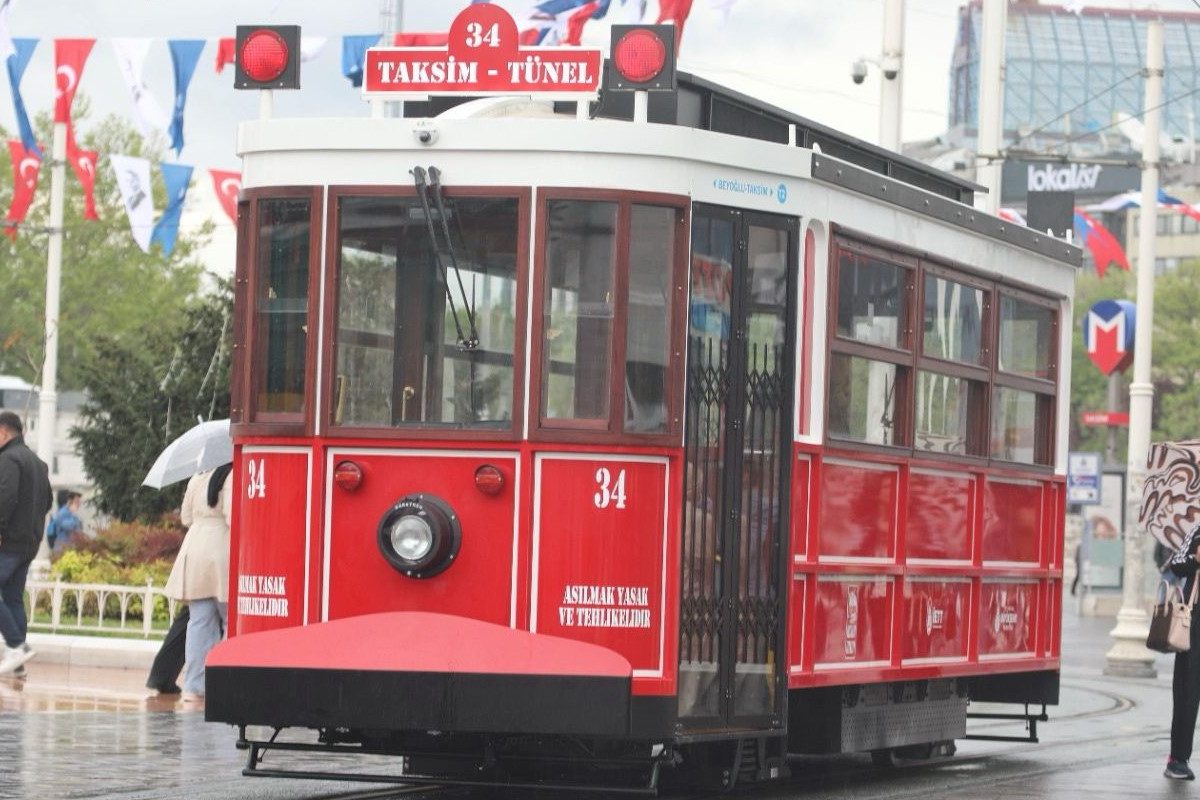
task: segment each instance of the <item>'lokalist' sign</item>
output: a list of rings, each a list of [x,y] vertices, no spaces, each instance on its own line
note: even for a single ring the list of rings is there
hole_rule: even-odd
[[[517,27],[512,17],[501,7],[490,2],[468,5],[452,23],[446,48],[371,48],[366,53],[363,89],[364,96],[396,99],[434,95],[483,95],[522,94],[555,95],[579,99],[594,95],[600,86],[602,57],[601,50],[576,47],[520,47]]]

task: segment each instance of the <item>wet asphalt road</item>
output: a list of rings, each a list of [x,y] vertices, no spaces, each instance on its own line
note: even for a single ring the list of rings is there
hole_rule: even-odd
[[[176,798],[194,800],[364,800],[370,798],[423,796],[489,798],[502,795],[494,790],[413,791],[363,784],[246,778],[240,775],[246,755],[234,747],[234,728],[203,722],[203,714],[170,700],[157,700],[136,687],[136,675],[114,680],[75,675],[39,683],[35,672],[27,682],[0,681],[0,798],[94,798],[98,800],[142,800]],[[865,755],[794,759],[794,778],[781,786],[735,790],[731,796],[751,798],[972,800],[986,798],[1075,798],[1180,797],[1199,788],[1162,779],[1170,714],[1169,658],[1161,657],[1157,679],[1111,679],[1101,675],[1111,620],[1078,619],[1069,614],[1064,624],[1063,705],[1050,711],[1051,721],[1038,726],[1043,741],[1038,745],[964,741],[954,757],[889,769],[875,767]],[[329,760],[326,756],[282,754],[267,756],[281,765],[334,769],[356,766],[374,772],[395,770],[395,762],[363,758]],[[1019,725],[978,721],[968,727],[975,732],[1020,734]],[[576,792],[504,793],[514,797],[578,796]],[[104,686],[89,691],[88,682]]]

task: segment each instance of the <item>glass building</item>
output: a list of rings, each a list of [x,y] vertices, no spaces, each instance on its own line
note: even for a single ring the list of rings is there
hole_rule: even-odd
[[[1164,23],[1165,77],[1164,87],[1163,130],[1170,137],[1182,140],[1193,138],[1190,127],[1200,106],[1200,14],[1084,7],[1078,14],[1059,7],[1017,1],[1009,4],[1006,34],[1006,84],[1004,102],[1005,139],[1031,149],[1077,137],[1076,150],[1126,150],[1129,144],[1114,126],[1119,112],[1141,118],[1142,106],[1147,21],[1158,16]],[[956,43],[951,68],[949,122],[951,138],[960,142],[974,139],[978,113],[982,9],[978,0],[960,8]]]

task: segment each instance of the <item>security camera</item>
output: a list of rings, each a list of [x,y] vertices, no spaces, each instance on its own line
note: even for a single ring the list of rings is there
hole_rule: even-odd
[[[893,80],[897,77],[899,70],[895,68],[883,68],[883,76],[888,80]]]
[[[867,76],[867,63],[862,59],[858,59],[851,65],[851,78],[855,84],[862,84]]]
[[[421,144],[427,146],[435,144],[438,138],[438,132],[435,128],[427,127],[418,127],[413,130],[413,134],[416,141]]]

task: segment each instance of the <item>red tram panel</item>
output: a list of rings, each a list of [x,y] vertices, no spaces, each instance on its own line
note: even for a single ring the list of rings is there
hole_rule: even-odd
[[[303,624],[307,618],[307,580],[312,540],[310,483],[312,475],[311,450],[299,447],[246,447],[241,450],[239,464],[241,478],[237,485],[241,493],[235,504],[236,554],[237,570],[231,571],[230,624],[232,633],[243,634]]]
[[[673,670],[667,666],[666,632],[673,621],[673,605],[667,601],[676,583],[668,580],[668,565],[676,565],[668,506],[670,470],[667,458],[619,456],[548,454],[536,456],[534,469],[537,488],[533,534],[533,614],[530,631],[602,645],[624,656],[632,664],[634,678],[656,678],[654,693],[667,694],[674,691]]]
[[[327,527],[329,536],[325,588],[327,620],[387,611],[430,610],[514,627],[516,607],[515,553],[517,542],[516,500],[520,490],[517,453],[506,452],[352,449],[329,450]],[[453,568],[419,581],[402,574],[378,557],[376,542],[381,515],[398,499],[430,487],[457,512],[465,540]],[[364,473],[361,486],[350,492],[332,484],[332,467],[344,459],[358,464]],[[497,466],[505,482],[498,496],[487,495],[476,486],[475,472],[484,465]]]

